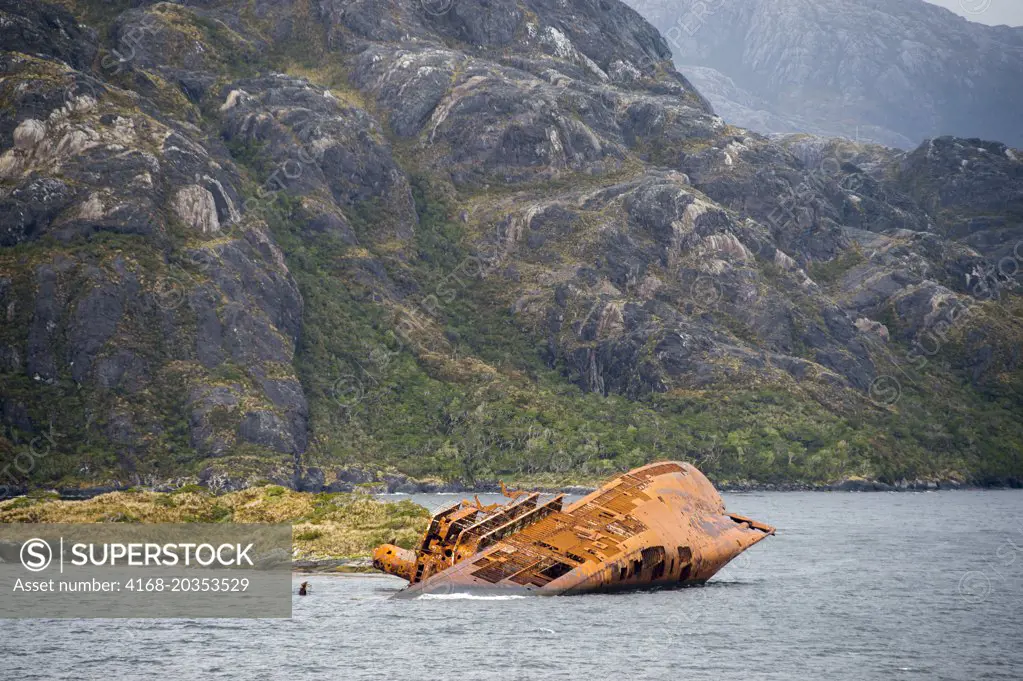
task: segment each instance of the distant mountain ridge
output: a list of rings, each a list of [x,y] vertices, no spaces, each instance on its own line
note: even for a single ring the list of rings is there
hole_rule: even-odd
[[[911,148],[927,138],[949,135],[997,140],[1019,148],[1023,141],[1023,28],[980,25],[923,0],[719,0],[696,3],[685,0],[626,0],[665,35],[679,67],[726,120],[765,133],[805,132]]]

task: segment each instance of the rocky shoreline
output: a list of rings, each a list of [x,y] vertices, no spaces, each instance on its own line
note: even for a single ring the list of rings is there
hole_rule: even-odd
[[[831,483],[817,483],[795,482],[765,483],[754,481],[737,481],[713,482],[719,491],[735,493],[766,492],[920,492],[929,491],[1023,489],[1023,480],[1012,478],[975,482],[967,482],[951,479],[903,479],[893,483],[861,478],[849,478]],[[358,481],[342,480],[329,484],[310,484],[306,478],[298,486],[284,485],[298,491],[318,493],[348,493],[358,491],[373,495],[396,494],[479,494],[500,492],[500,483],[496,481],[479,482],[470,487],[458,481],[419,480],[397,473],[380,473],[370,476],[358,475]],[[93,487],[47,489],[64,500],[85,500],[104,494],[135,489],[135,486],[111,484]],[[542,485],[520,485],[527,489],[544,493],[562,493],[572,495],[586,495],[597,487],[585,485]],[[22,496],[36,490],[25,487],[10,487],[5,494],[0,494],[0,500]],[[176,488],[170,485],[156,485],[149,489],[158,492],[171,492]],[[250,487],[244,484],[235,484],[222,491],[234,491]]]
[[[301,559],[292,561],[292,571],[303,573],[332,573],[345,574],[379,572],[373,565],[371,557],[362,557],[360,558],[332,559]]]

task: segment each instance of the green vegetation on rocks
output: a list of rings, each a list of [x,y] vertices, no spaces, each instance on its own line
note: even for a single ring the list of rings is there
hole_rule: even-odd
[[[1021,312],[1015,279],[994,267],[1019,239],[1020,155],[1000,144],[942,137],[912,153],[809,137],[768,139],[724,123],[670,63],[668,46],[652,27],[622,5],[559,4],[538,0],[461,3],[440,17],[413,3],[373,0],[344,6],[262,0],[192,5],[0,0],[0,10],[22,21],[2,36],[7,75],[0,86],[0,482],[6,489],[200,485],[221,491],[272,484],[314,491],[379,486],[593,483],[656,458],[692,460],[717,482],[828,482],[851,476],[886,480],[944,478],[997,483],[1023,475]],[[132,57],[113,70],[102,62],[134,35]]]

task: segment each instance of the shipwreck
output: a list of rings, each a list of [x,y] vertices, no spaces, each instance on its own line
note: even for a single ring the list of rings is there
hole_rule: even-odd
[[[459,501],[435,514],[416,551],[385,543],[374,551],[374,567],[410,582],[397,596],[412,597],[424,594],[499,593],[530,595],[556,595],[702,584],[746,549],[775,532],[775,528],[726,510],[721,496],[701,472],[688,463],[662,462],[635,469],[614,479],[576,502],[565,505],[563,493],[544,500],[538,492],[508,492],[510,503],[485,506],[478,501]]]

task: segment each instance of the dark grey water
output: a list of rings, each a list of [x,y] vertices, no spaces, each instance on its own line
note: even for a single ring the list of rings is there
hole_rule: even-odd
[[[313,595],[295,601],[293,620],[119,621],[8,621],[0,625],[0,677],[14,679],[382,679],[474,680],[635,679],[1023,679],[1023,492],[935,492],[915,494],[779,493],[725,495],[729,509],[778,526],[779,532],[739,558],[705,587],[670,591],[541,599],[483,600],[448,597],[410,601],[388,601],[402,582],[386,576],[312,577]]]

